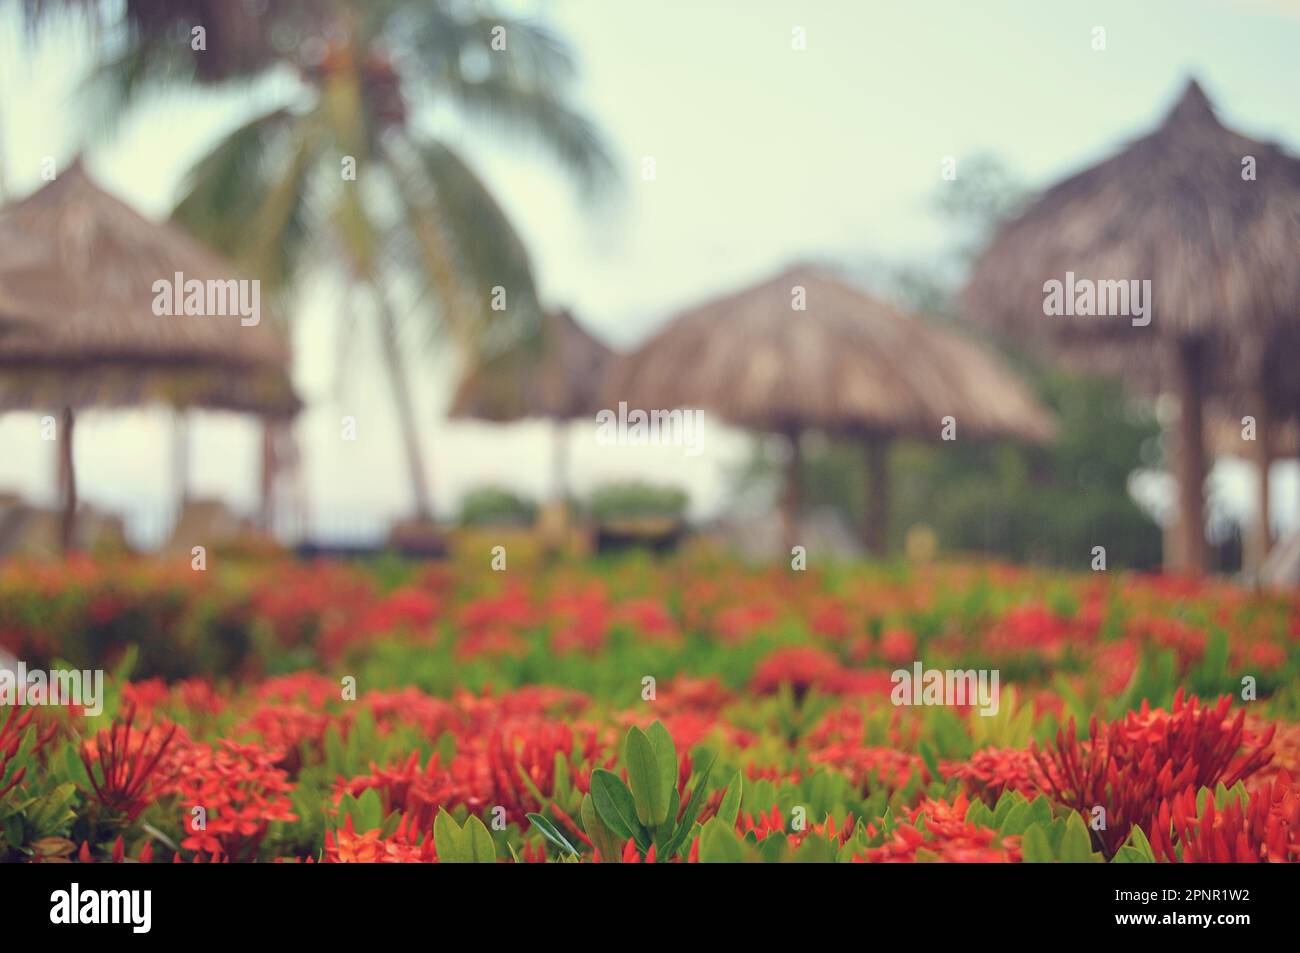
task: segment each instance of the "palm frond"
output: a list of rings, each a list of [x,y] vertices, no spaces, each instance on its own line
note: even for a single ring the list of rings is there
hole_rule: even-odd
[[[447,90],[468,117],[501,132],[525,137],[550,154],[576,182],[585,195],[594,196],[611,187],[616,180],[616,169],[611,153],[594,123],[547,90],[520,85],[500,77],[489,77],[479,80],[460,79],[447,85]]]
[[[190,232],[247,268],[275,291],[285,287],[292,277],[310,234],[311,181],[320,153],[320,138],[313,115],[299,116],[282,107],[260,115],[234,130],[188,172],[184,191],[172,216]]]
[[[451,74],[477,70],[484,76],[497,76],[519,85],[558,88],[570,82],[575,74],[575,63],[567,44],[549,27],[535,20],[474,11],[469,16],[459,17],[449,10],[421,5],[418,10],[405,11],[394,18],[395,32],[413,53],[412,65],[440,85]],[[497,38],[504,40],[505,49],[493,48]]]
[[[447,324],[476,353],[497,352],[535,334],[540,322],[540,310],[531,264],[525,244],[492,194],[461,156],[443,143],[403,141],[387,151],[409,232],[415,240],[430,287],[444,309]],[[506,309],[498,311],[491,307],[495,288],[504,289]]]

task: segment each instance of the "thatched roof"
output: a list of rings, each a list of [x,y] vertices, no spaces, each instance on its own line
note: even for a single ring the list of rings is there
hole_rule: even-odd
[[[0,412],[63,407],[116,406],[160,402],[176,406],[231,410],[278,417],[294,415],[302,406],[289,380],[289,347],[268,313],[257,326],[242,327],[239,316],[157,316],[153,310],[153,281],[182,273],[186,279],[234,278],[233,269],[173,225],[150,222],[96,186],[78,162],[34,195],[0,212]]]
[[[567,420],[595,414],[600,408],[600,387],[613,352],[576,322],[567,310],[546,313],[542,323],[540,339],[529,346],[501,355],[488,364],[470,368],[462,379],[453,398],[449,414],[452,418],[473,418],[497,422],[507,422],[529,418]]]
[[[1116,155],[1053,186],[1019,216],[1002,227],[975,266],[964,296],[964,311],[977,320],[1023,333],[1037,330],[1054,337],[1107,334],[1135,346],[1158,337],[1194,338],[1215,332],[1252,333],[1300,321],[1300,273],[1295,254],[1300,245],[1300,162],[1276,145],[1251,139],[1222,126],[1200,86],[1194,80],[1157,130],[1131,143]],[[1153,304],[1151,325],[1137,328],[1123,317],[1065,317],[1044,315],[1044,282],[1064,279],[1067,272],[1092,280],[1151,279]],[[1254,156],[1256,180],[1243,179],[1243,159]]]
[[[78,410],[89,408],[114,408],[158,403],[174,407],[229,411],[273,418],[291,418],[303,408],[286,372],[270,369],[217,370],[198,368],[137,370],[113,367],[73,370],[0,367],[0,412],[56,410],[65,406]],[[0,336],[0,354],[3,350],[3,336]]]
[[[1053,427],[1050,415],[999,358],[970,340],[911,317],[818,270],[797,267],[755,286],[685,311],[634,353],[614,363],[605,392],[605,405],[645,409],[701,408],[737,426],[777,432],[810,428],[938,438],[942,416],[955,416],[962,436],[1007,436],[1030,440],[1048,439]],[[805,288],[806,311],[792,309],[794,288]]]
[[[286,367],[289,355],[287,344],[266,313],[256,326],[242,326],[240,315],[159,316],[154,313],[154,283],[181,274],[186,279],[227,281],[240,278],[233,268],[174,225],[150,221],[97,186],[78,162],[36,193],[0,211],[0,328],[2,361],[24,365],[162,367],[185,366]]]

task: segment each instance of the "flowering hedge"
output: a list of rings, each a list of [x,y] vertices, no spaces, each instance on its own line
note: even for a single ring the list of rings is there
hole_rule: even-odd
[[[1070,576],[975,564],[903,569],[845,565],[809,572],[748,568],[711,552],[694,552],[661,564],[635,558],[496,573],[484,566],[248,562],[197,572],[145,563],[6,567],[0,571],[0,648],[32,667],[110,667],[100,715],[70,706],[0,707],[0,860],[397,862],[404,861],[1088,861],[1295,860],[1300,850],[1300,723],[1300,597],[1259,596],[1223,584],[1106,573]],[[1001,695],[993,713],[972,703],[900,705],[892,673],[923,662],[927,669],[997,671]]]

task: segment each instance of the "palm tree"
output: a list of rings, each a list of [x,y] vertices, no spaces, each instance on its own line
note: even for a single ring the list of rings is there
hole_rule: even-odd
[[[466,160],[430,128],[430,107],[449,103],[463,118],[539,144],[591,196],[613,180],[613,164],[597,130],[567,100],[574,64],[565,44],[545,26],[495,11],[490,4],[432,0],[280,0],[265,7],[219,0],[171,0],[167,3],[129,3],[87,88],[97,91],[99,118],[117,116],[148,92],[182,83],[248,82],[275,72],[288,92],[273,107],[249,119],[229,134],[192,168],[174,215],[188,229],[239,263],[271,290],[288,290],[310,263],[340,263],[349,286],[373,300],[384,358],[396,403],[417,520],[430,521],[433,513],[399,335],[396,280],[412,278],[431,303],[412,314],[449,333],[476,358],[533,340],[541,315],[526,249],[504,212]],[[102,11],[94,0],[22,0],[35,20],[62,6]],[[202,50],[189,41],[197,24],[205,27]]]

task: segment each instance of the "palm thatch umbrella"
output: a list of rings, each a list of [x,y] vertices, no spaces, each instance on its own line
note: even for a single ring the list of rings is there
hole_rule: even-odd
[[[562,309],[545,314],[538,339],[471,367],[460,381],[452,400],[449,416],[454,419],[476,419],[500,423],[540,418],[552,421],[554,445],[554,492],[557,500],[567,499],[566,425],[573,420],[594,415],[600,409],[601,383],[614,352],[577,323],[569,311]]]
[[[867,445],[872,497],[865,529],[869,547],[881,550],[887,501],[885,455],[889,442],[898,437],[940,438],[945,416],[959,422],[964,437],[988,438],[1002,436],[1036,442],[1051,439],[1053,420],[1012,372],[994,355],[973,342],[913,318],[819,270],[798,266],[757,285],[684,311],[634,353],[615,363],[606,392],[607,400],[645,409],[700,408],[736,426],[785,435],[790,447],[782,506],[785,543],[791,547],[797,534],[799,437],[806,428],[856,436]]]
[[[163,402],[178,408],[201,407],[253,412],[265,418],[268,430],[282,426],[301,406],[288,378],[289,345],[269,319],[245,326],[240,314],[173,316],[155,314],[155,281],[236,281],[234,269],[176,227],[148,220],[95,184],[79,161],[43,188],[0,212],[0,396],[0,411],[54,407],[62,410],[58,465],[64,504],[64,542],[70,544],[76,505],[76,486],[71,443],[77,408]]]
[[[1203,408],[1207,393],[1269,356],[1273,337],[1300,322],[1300,272],[1294,253],[1300,245],[1300,162],[1275,145],[1246,137],[1221,125],[1201,87],[1193,80],[1161,125],[1114,156],[1054,185],[1026,210],[1001,228],[974,267],[964,298],[964,311],[978,320],[1023,336],[1045,336],[1069,347],[1110,351],[1115,365],[1137,381],[1160,381],[1178,396],[1179,544],[1171,564],[1187,571],[1200,571],[1205,565],[1203,506],[1204,458]],[[1065,317],[1045,315],[1046,283],[1068,279],[1093,282],[1150,280],[1149,325],[1137,326],[1127,317]]]

